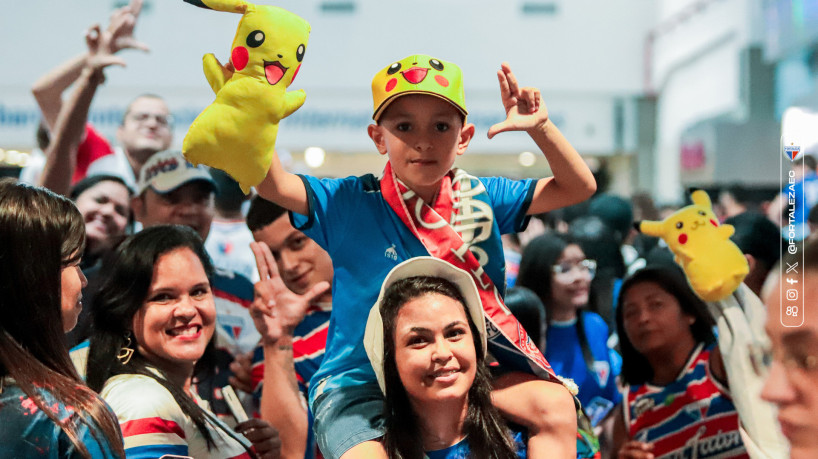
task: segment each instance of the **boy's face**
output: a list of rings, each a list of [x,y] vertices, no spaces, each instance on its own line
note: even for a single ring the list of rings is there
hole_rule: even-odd
[[[282,279],[286,287],[298,294],[304,294],[315,285],[324,280],[332,285],[333,277],[333,270],[331,258],[318,244],[291,225],[288,214],[284,214],[269,224],[253,232],[253,236],[256,242],[264,243],[268,245],[276,261]],[[318,301],[331,301],[331,293],[329,289]]]
[[[452,104],[434,96],[419,94],[410,94],[394,99],[381,117],[378,125],[369,125],[368,132],[379,152],[388,156],[395,174],[402,182],[428,202],[433,198],[439,188],[440,181],[451,169],[456,156],[464,153],[475,131],[474,125],[470,124],[463,125],[462,115]]]

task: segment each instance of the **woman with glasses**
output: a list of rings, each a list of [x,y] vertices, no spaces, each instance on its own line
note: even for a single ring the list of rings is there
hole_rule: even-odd
[[[594,426],[606,415],[621,398],[616,386],[616,377],[618,373],[617,356],[607,346],[609,331],[603,319],[596,313],[586,310],[591,292],[591,282],[596,272],[596,261],[587,259],[580,245],[568,236],[549,232],[532,240],[523,252],[516,286],[528,287],[537,294],[545,306],[547,320],[545,357],[558,375],[573,379],[579,389],[578,397]]]
[[[690,289],[680,270],[670,267],[647,267],[635,273],[623,283],[616,312],[616,318],[623,361],[622,378],[626,384],[623,403],[616,413],[613,424],[613,439],[614,451],[619,459],[635,459],[651,457],[700,457],[743,458],[748,457],[739,432],[739,419],[727,388],[726,371],[713,332],[713,323],[706,306]]]

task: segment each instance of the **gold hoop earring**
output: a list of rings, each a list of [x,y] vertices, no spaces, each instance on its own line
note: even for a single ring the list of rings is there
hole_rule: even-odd
[[[125,337],[127,341],[122,347],[116,357],[122,365],[127,365],[131,359],[134,353],[134,349],[130,347],[131,341],[130,332],[128,332]]]

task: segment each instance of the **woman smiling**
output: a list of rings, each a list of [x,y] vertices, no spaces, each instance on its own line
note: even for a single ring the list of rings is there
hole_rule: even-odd
[[[277,457],[279,445],[275,430],[267,423],[256,419],[237,424],[235,432],[216,418],[191,387],[197,364],[206,359],[215,327],[216,310],[209,277],[213,269],[198,234],[190,228],[179,226],[156,226],[145,230],[125,241],[116,251],[94,306],[94,332],[91,339],[88,367],[88,382],[114,408],[122,428],[127,457],[157,457],[167,454],[202,458]]]

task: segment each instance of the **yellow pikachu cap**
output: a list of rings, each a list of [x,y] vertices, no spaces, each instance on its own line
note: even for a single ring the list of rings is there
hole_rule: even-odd
[[[461,69],[455,64],[437,59],[427,55],[412,55],[391,64],[377,73],[372,80],[372,89],[374,110],[373,119],[377,122],[384,111],[393,100],[400,96],[410,94],[428,94],[450,102],[466,117],[468,113],[465,107],[465,100]]]

